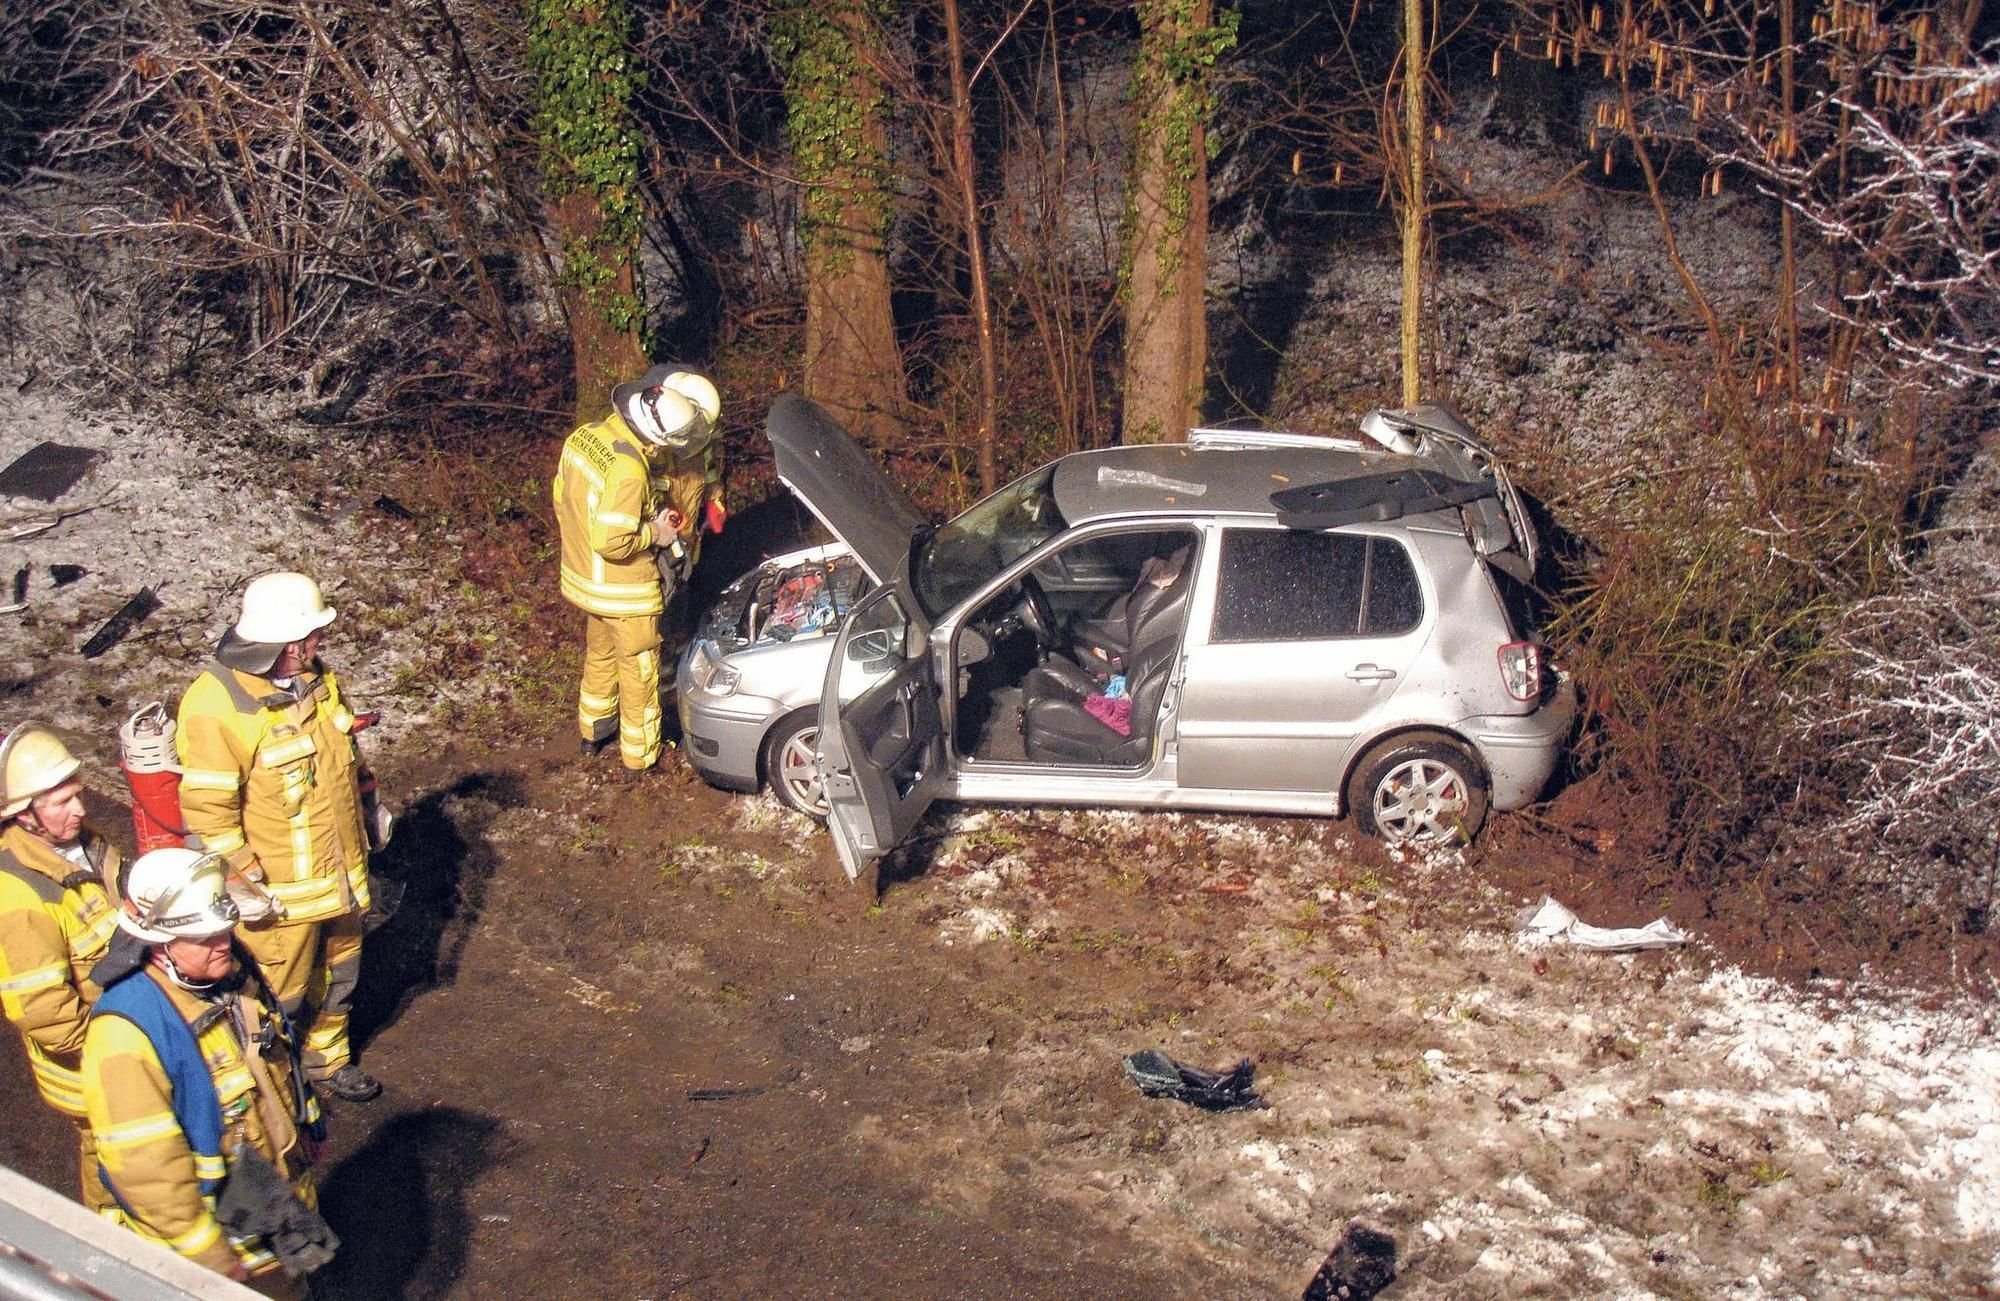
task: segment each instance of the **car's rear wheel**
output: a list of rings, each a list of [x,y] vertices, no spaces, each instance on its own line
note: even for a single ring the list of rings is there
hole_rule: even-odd
[[[817,711],[806,710],[789,716],[774,727],[767,736],[764,749],[765,772],[773,793],[782,804],[796,811],[824,819],[828,811],[822,782],[815,763],[818,728]]]
[[[1422,732],[1401,735],[1381,742],[1365,754],[1351,776],[1346,800],[1361,830],[1391,843],[1444,844],[1470,843],[1482,824],[1489,808],[1487,781],[1481,764],[1462,743],[1439,733]]]

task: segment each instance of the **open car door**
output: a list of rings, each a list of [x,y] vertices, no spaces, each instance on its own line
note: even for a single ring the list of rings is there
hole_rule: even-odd
[[[847,876],[852,880],[906,837],[928,808],[946,774],[948,757],[936,678],[928,643],[928,627],[908,614],[894,587],[880,587],[861,600],[849,615],[834,646],[821,699],[817,762],[828,805],[828,826]]]

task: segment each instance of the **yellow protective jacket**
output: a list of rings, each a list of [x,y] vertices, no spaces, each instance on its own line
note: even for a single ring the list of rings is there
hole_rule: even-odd
[[[89,979],[90,968],[105,954],[115,927],[115,907],[106,882],[116,883],[120,862],[117,850],[86,825],[82,839],[86,856],[96,869],[84,869],[15,823],[0,830],[0,1007],[21,1032],[38,1089],[51,1107],[74,1118],[84,1116],[80,1063],[88,1013],[99,992]]]
[[[355,719],[342,698],[335,675],[319,664],[298,674],[290,691],[267,679],[215,662],[190,685],[178,708],[176,746],[183,772],[178,795],[190,845],[223,855],[232,869],[253,877],[260,866],[265,887],[284,905],[287,924],[321,921],[368,908],[367,841],[358,781],[359,758],[351,733]]]
[[[173,1110],[172,1088],[159,1051],[140,1027],[121,1016],[100,1013],[89,1021],[82,1062],[87,1112],[100,1160],[119,1205],[115,1217],[137,1232],[213,1270],[226,1273],[239,1262],[254,1274],[276,1267],[276,1259],[261,1239],[232,1245],[216,1217],[213,1199],[202,1193],[201,1182],[224,1177],[228,1155],[240,1140],[259,1152],[287,1177],[309,1206],[315,1203],[313,1184],[301,1155],[294,1111],[291,1055],[269,1006],[248,992],[225,993],[210,1001],[180,987],[150,962],[124,980],[154,980],[192,1029],[221,1105],[223,1168],[194,1151]],[[317,1104],[308,1100],[308,1119],[317,1119]],[[262,1037],[271,1043],[263,1052],[252,1048]]]
[[[662,499],[652,480],[652,464],[644,445],[615,412],[604,421],[579,427],[566,440],[552,488],[560,535],[560,584],[563,597],[586,612],[609,617],[638,617],[662,612],[663,600],[653,554],[656,540],[650,522]]]

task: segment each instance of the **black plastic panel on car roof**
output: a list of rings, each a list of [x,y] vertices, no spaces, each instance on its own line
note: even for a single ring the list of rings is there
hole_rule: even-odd
[[[1461,505],[1498,494],[1492,481],[1468,481],[1429,471],[1404,469],[1288,488],[1269,495],[1280,525],[1298,530],[1320,530],[1358,522],[1380,522]]]

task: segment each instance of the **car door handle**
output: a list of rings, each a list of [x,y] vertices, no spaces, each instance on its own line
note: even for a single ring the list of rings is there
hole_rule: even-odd
[[[1396,671],[1370,663],[1357,664],[1345,674],[1349,679],[1359,681],[1381,681],[1392,680],[1397,677]]]

